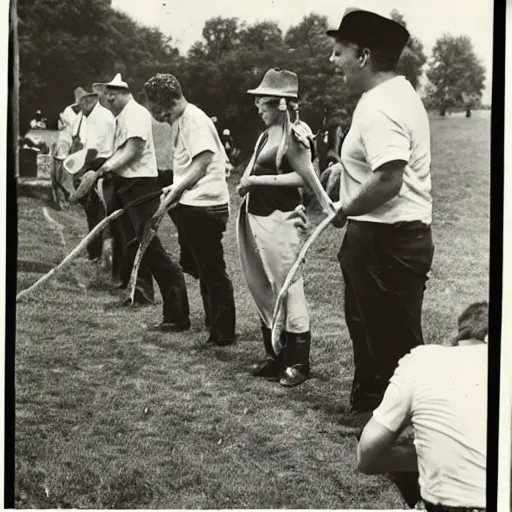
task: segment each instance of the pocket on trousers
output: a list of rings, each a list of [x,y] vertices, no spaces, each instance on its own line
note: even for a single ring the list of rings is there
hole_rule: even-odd
[[[206,212],[209,217],[224,223],[227,223],[229,216],[229,207],[227,203],[227,204],[210,206],[206,207]]]

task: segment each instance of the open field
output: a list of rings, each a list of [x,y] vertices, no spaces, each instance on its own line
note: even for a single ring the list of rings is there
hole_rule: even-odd
[[[305,269],[306,289],[313,320],[312,378],[299,388],[289,389],[249,376],[246,368],[263,354],[256,313],[239,268],[234,226],[238,205],[232,176],[232,216],[224,242],[228,268],[235,288],[238,340],[236,347],[205,349],[202,307],[197,283],[188,278],[192,328],[187,334],[145,334],[144,323],[160,320],[161,304],[130,312],[103,312],[102,305],[114,298],[107,288],[108,278],[84,258],[17,306],[16,364],[16,471],[18,507],[58,508],[404,508],[399,494],[385,478],[364,476],[355,472],[355,430],[347,411],[352,372],[351,345],[343,318],[343,284],[336,257],[344,232],[330,227],[311,252]],[[470,119],[459,116],[432,119],[435,258],[424,304],[424,330],[427,343],[440,343],[453,333],[457,315],[471,301],[488,299],[490,116],[476,115]],[[44,204],[36,199],[19,198],[19,260],[58,263],[86,232],[85,218],[79,208],[61,211],[48,210],[53,219],[64,226],[65,247],[57,228],[51,228],[42,211]],[[161,237],[168,251],[177,256],[177,236],[168,218],[161,227]],[[41,274],[18,272],[18,289],[28,287]]]

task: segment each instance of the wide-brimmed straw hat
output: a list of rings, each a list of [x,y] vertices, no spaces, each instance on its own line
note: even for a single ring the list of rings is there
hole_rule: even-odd
[[[299,87],[297,75],[291,71],[275,68],[267,71],[258,87],[247,91],[248,94],[259,96],[268,96],[298,99],[298,91]]]
[[[122,80],[121,73],[117,73],[113,79],[110,82],[106,83],[94,83],[93,85],[93,89],[96,90],[99,88],[107,88],[118,89],[129,90],[129,87],[127,83]]]
[[[75,102],[71,105],[74,106],[79,106],[81,100],[88,97],[94,97],[98,96],[98,93],[94,91],[87,91],[83,88],[81,87],[77,87],[74,92],[75,98]]]
[[[388,18],[384,17],[372,12],[351,7],[346,10],[343,16],[340,24],[338,30],[328,30],[326,34],[340,41],[350,42],[369,49],[378,51],[383,54],[394,57],[398,60],[409,38],[409,33],[404,26]]]

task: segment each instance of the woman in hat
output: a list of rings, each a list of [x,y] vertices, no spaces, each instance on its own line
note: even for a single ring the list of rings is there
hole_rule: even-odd
[[[329,202],[313,169],[311,131],[306,124],[298,120],[298,76],[290,71],[271,69],[265,75],[260,86],[247,92],[256,97],[255,104],[266,128],[257,141],[254,153],[238,187],[239,194],[245,197],[239,212],[238,227],[238,244],[243,271],[260,316],[264,345],[267,357],[264,361],[253,366],[252,373],[256,376],[278,379],[281,385],[289,387],[299,385],[308,377],[311,334],[309,313],[304,292],[302,274],[292,284],[285,300],[282,314],[278,321],[280,336],[279,340],[271,340],[271,326],[275,301],[284,280],[300,249],[301,235],[306,227],[306,218],[303,212],[300,188],[308,184],[324,209],[329,209]],[[301,126],[304,136],[300,141],[292,137],[291,125]],[[298,151],[298,145],[305,145],[305,151]]]
[[[350,128],[341,149],[340,205],[339,227],[348,219],[347,229],[338,257],[345,283],[345,319],[353,343],[355,368],[351,397],[351,406],[354,413],[370,414],[380,403],[388,383],[401,357],[423,342],[421,315],[424,291],[434,252],[430,227],[432,219],[430,132],[428,117],[421,99],[410,83],[396,72],[396,65],[409,37],[405,27],[389,19],[364,10],[350,9],[345,14],[338,29],[326,32],[334,40],[331,61],[342,76],[348,89],[361,95],[354,112]]]

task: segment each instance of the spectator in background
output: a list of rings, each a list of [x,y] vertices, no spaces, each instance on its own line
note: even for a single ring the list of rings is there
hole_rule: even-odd
[[[411,507],[421,496],[429,512],[469,511],[484,510],[486,506],[487,386],[488,352],[487,347],[488,325],[488,306],[484,301],[468,306],[458,318],[458,334],[453,346],[427,345],[417,347],[401,359],[384,394],[384,398],[363,430],[357,449],[358,470],[368,473],[409,473],[419,487],[416,499],[406,499]],[[414,445],[398,445],[394,443],[401,431],[411,422],[414,433]]]
[[[30,122],[30,128],[33,129],[46,129],[47,125],[47,120],[42,116],[42,112],[39,110],[37,110],[35,115],[33,119]]]

